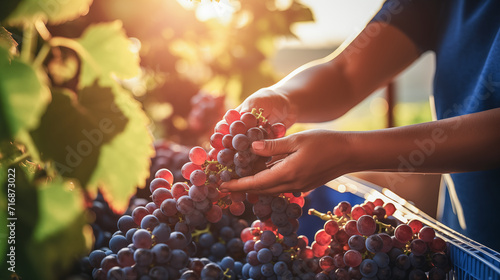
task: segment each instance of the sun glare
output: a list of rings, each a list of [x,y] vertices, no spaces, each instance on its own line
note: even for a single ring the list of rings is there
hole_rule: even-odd
[[[232,16],[236,9],[234,5],[227,0],[214,1],[210,0],[176,0],[185,8],[191,10],[196,10],[196,16],[199,21],[207,21],[213,19],[217,19],[222,22],[228,22],[231,20]]]

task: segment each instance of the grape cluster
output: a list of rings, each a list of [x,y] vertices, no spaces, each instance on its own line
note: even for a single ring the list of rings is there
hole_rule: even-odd
[[[446,245],[443,239],[436,237],[433,229],[416,220],[403,224],[391,216],[396,210],[395,206],[379,199],[359,205],[352,206],[347,202],[340,202],[332,211],[324,214],[312,209],[308,213],[318,216],[326,221],[323,229],[318,231],[312,244],[305,236],[299,236],[297,232],[304,202],[303,193],[284,193],[272,195],[260,195],[249,193],[221,193],[218,188],[223,182],[255,174],[264,169],[269,158],[259,156],[252,151],[252,142],[285,136],[284,124],[271,124],[262,116],[262,112],[254,109],[250,112],[241,114],[235,110],[229,110],[215,128],[210,140],[212,148],[208,153],[200,146],[193,147],[188,154],[189,162],[185,163],[180,170],[183,181],[176,180],[174,174],[167,168],[158,169],[149,183],[150,201],[135,206],[117,221],[117,229],[105,247],[95,250],[87,257],[87,263],[91,266],[93,279],[221,279],[412,279],[444,279],[449,266],[448,258],[445,253]],[[242,218],[243,213],[252,210],[252,220]]]
[[[441,238],[436,236],[434,229],[428,226],[424,226],[420,220],[411,220],[407,223],[402,223],[391,216],[395,211],[395,206],[391,203],[384,203],[380,198],[372,201],[367,201],[361,205],[352,206],[349,202],[342,201],[334,208],[332,212],[322,213],[310,208],[309,213],[325,220],[324,228],[317,232],[311,246],[309,255],[318,262],[315,279],[446,279],[446,274],[451,267],[446,253],[446,242]]]
[[[193,202],[202,203],[209,201],[223,208],[228,208],[233,215],[241,216],[246,210],[245,199],[253,204],[252,199],[247,199],[248,194],[242,193],[220,193],[218,187],[224,182],[237,178],[253,175],[266,168],[266,163],[270,158],[260,156],[254,153],[251,147],[254,141],[283,137],[285,133],[285,127],[282,123],[270,124],[256,109],[242,114],[232,109],[227,111],[222,120],[218,122],[210,139],[212,148],[208,153],[201,147],[193,147],[189,154],[190,161],[183,165],[181,170],[182,176],[193,185],[189,188],[189,196]],[[220,211],[213,209],[206,209],[208,214]],[[260,204],[254,207],[258,211],[264,209]],[[209,222],[216,222],[215,218]]]
[[[221,167],[220,169],[210,173],[218,176],[215,180],[229,181],[234,178],[250,176],[266,168],[266,162],[270,159],[256,155],[251,148],[253,142],[265,139],[279,138],[284,136],[286,129],[282,123],[271,124],[262,116],[262,112],[257,112],[256,108],[251,111],[241,114],[237,111],[231,109],[226,112],[224,119],[218,122],[212,135],[210,141],[212,148],[209,153],[210,159],[217,162]]]

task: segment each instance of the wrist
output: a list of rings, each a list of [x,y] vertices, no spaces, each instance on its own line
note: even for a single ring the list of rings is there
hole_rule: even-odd
[[[280,117],[281,121],[287,126],[287,128],[294,124],[298,120],[299,116],[299,107],[292,97],[290,93],[285,89],[281,87],[275,85],[268,88],[273,91],[281,100],[283,111]]]
[[[348,155],[346,159],[346,164],[348,169],[348,173],[356,172],[365,171],[366,160],[364,156],[360,151],[359,147],[363,147],[362,138],[359,133],[353,132],[345,132],[345,138],[346,146],[345,150]]]

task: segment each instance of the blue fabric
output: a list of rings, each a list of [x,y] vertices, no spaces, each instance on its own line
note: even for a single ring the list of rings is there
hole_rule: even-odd
[[[411,38],[421,51],[434,51],[436,55],[436,68],[434,82],[434,95],[437,117],[439,119],[463,115],[500,107],[500,1],[455,0],[440,1],[432,0],[388,0],[372,21],[384,21],[398,28]],[[458,197],[465,213],[466,229],[461,228],[451,206],[449,197],[445,199],[442,221],[450,227],[479,242],[500,252],[500,224],[497,220],[500,200],[500,168],[492,170],[451,174]],[[499,149],[498,145],[490,148]]]

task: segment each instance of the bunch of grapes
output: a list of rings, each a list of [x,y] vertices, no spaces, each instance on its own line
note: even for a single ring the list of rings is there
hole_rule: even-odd
[[[441,238],[436,236],[434,229],[428,226],[424,226],[420,220],[411,220],[405,224],[391,216],[395,210],[395,206],[391,203],[384,204],[380,198],[372,202],[368,201],[361,205],[351,206],[349,202],[342,201],[334,208],[333,212],[321,213],[313,209],[309,209],[309,214],[315,215],[326,221],[323,228],[317,232],[310,248],[311,252],[302,256],[317,259],[318,263],[316,279],[445,279],[451,265],[446,254],[446,242]]]
[[[91,266],[94,279],[253,279],[428,279],[444,279],[449,266],[448,258],[445,253],[446,245],[443,239],[436,237],[433,229],[415,219],[404,225],[391,216],[397,208],[391,203],[384,204],[380,199],[351,207],[348,202],[340,202],[332,211],[324,214],[312,209],[308,212],[325,220],[324,229],[319,230],[311,244],[305,236],[299,236],[297,232],[304,202],[303,193],[284,193],[272,195],[258,195],[250,193],[223,193],[218,190],[223,182],[255,174],[266,168],[269,158],[254,154],[251,142],[285,136],[284,124],[270,124],[262,115],[262,111],[255,110],[241,114],[235,110],[229,110],[215,128],[210,140],[212,147],[208,153],[200,146],[193,147],[188,154],[189,161],[181,167],[182,181],[176,181],[172,172],[165,168],[158,169],[149,184],[150,201],[136,206],[127,214],[118,219],[117,228],[106,247],[95,250],[88,256],[87,261]],[[251,221],[242,218],[243,213],[251,209],[253,216]]]
[[[250,112],[241,114],[235,110],[231,109],[226,112],[224,119],[218,122],[210,139],[212,148],[208,153],[201,147],[193,147],[189,154],[190,161],[181,168],[182,176],[192,184],[189,190],[189,195],[194,202],[200,202],[208,199],[223,208],[229,207],[231,213],[236,216],[243,215],[246,207],[244,201],[248,196],[244,193],[237,193],[225,194],[219,192],[218,187],[224,182],[237,178],[253,175],[265,169],[269,158],[260,156],[254,153],[252,149],[252,143],[259,140],[279,138],[284,136],[286,129],[282,123],[270,124],[262,115],[262,111],[258,112],[255,108]]]

